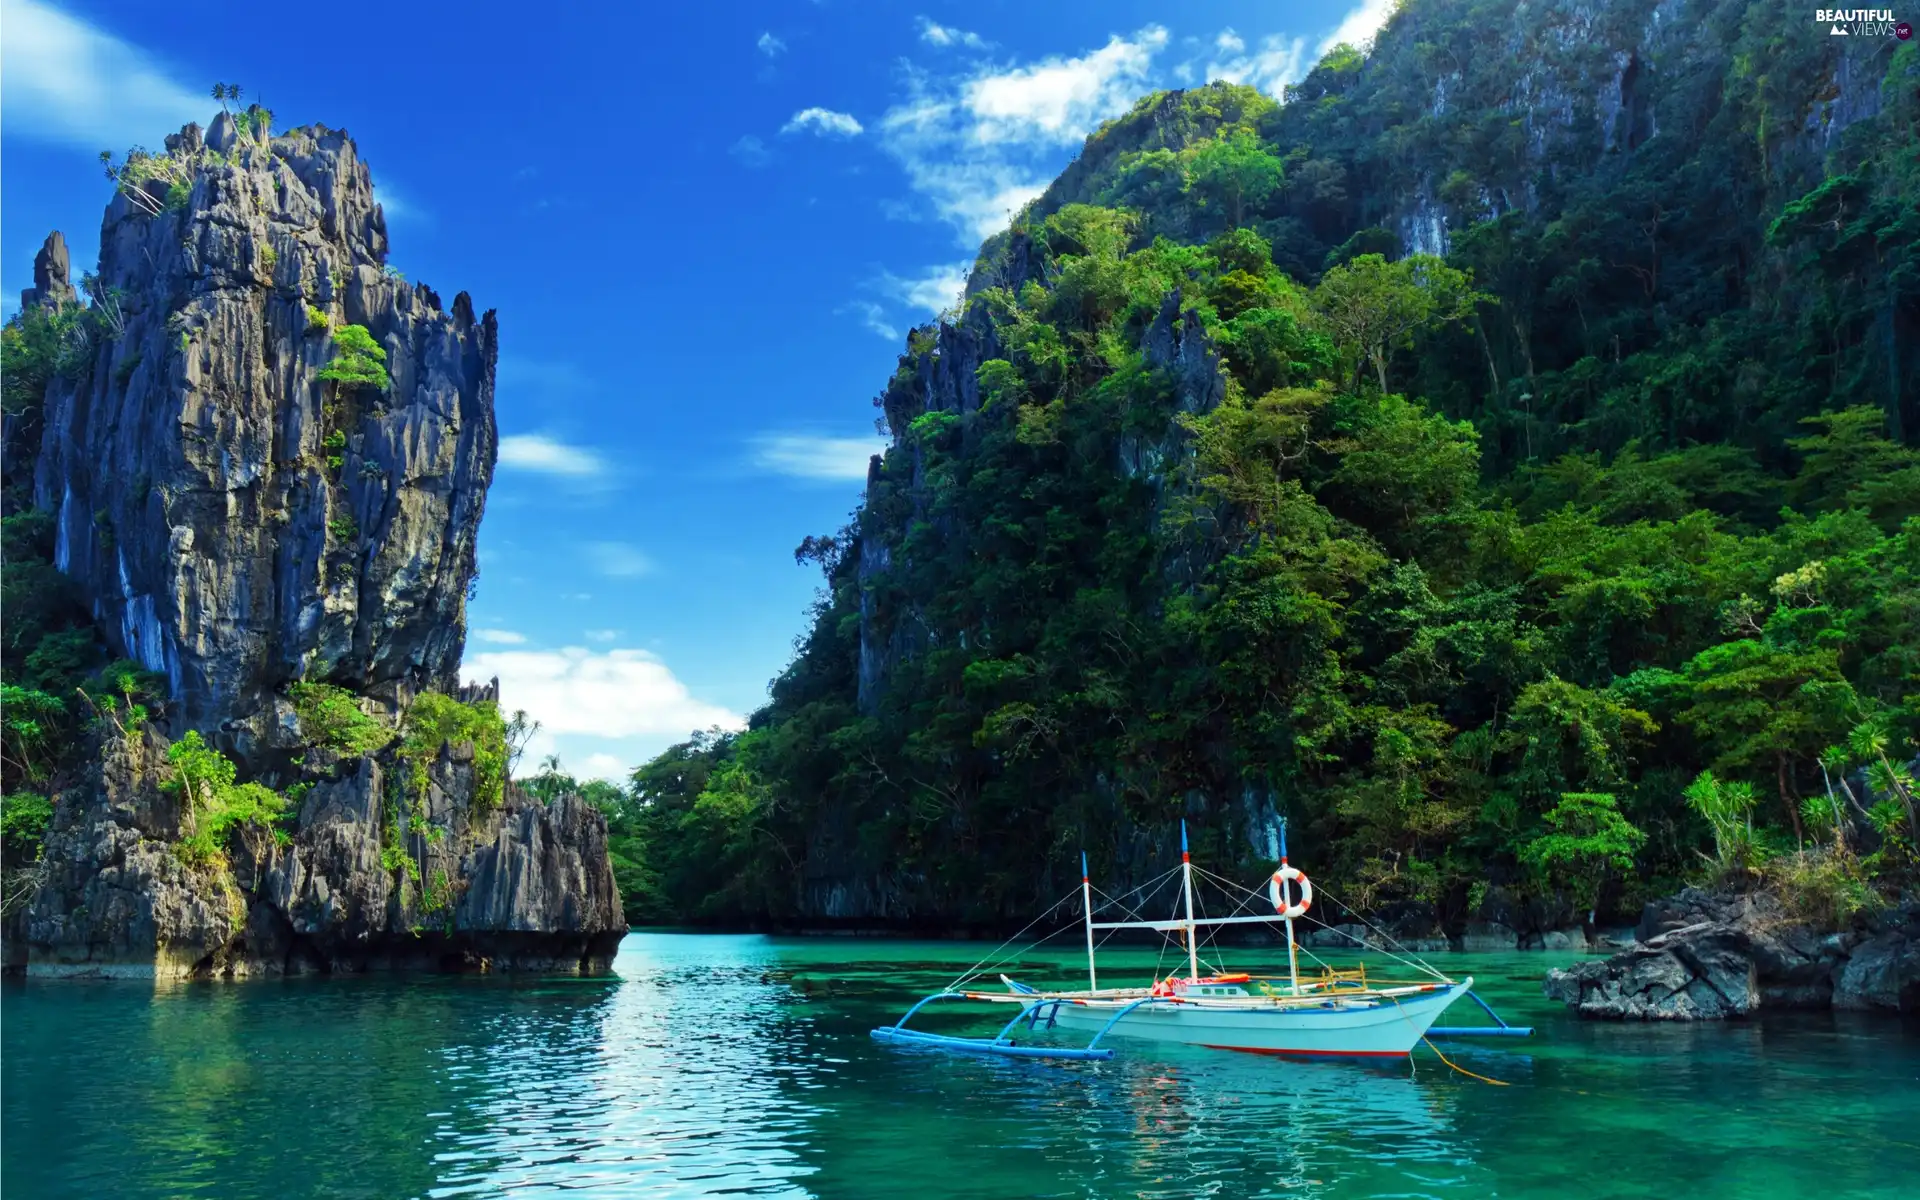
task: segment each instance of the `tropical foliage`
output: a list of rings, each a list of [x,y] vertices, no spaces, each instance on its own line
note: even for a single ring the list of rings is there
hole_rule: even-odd
[[[349,324],[334,331],[335,355],[316,375],[319,380],[331,382],[346,388],[368,386],[383,390],[392,384],[384,364],[388,355],[364,326]]]
[[[286,799],[258,782],[236,783],[237,765],[205,743],[197,731],[190,731],[168,748],[167,757],[173,775],[162,785],[168,792],[181,798],[185,829],[176,849],[183,859],[195,865],[216,865],[222,862],[229,833],[238,827],[252,824],[267,829],[288,812]]]

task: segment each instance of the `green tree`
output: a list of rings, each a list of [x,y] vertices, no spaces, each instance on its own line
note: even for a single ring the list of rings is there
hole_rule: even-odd
[[[1223,214],[1229,226],[1242,226],[1250,211],[1258,211],[1280,185],[1283,173],[1280,159],[1268,151],[1253,132],[1242,127],[1222,137],[1201,143],[1192,153],[1187,163],[1187,190],[1197,194],[1204,208]]]
[[[318,379],[346,387],[369,386],[384,390],[391,386],[391,379],[384,365],[388,356],[363,325],[345,325],[333,332],[336,356],[316,374]]]
[[[1388,391],[1388,363],[1392,352],[1408,344],[1419,331],[1467,319],[1482,297],[1472,289],[1470,276],[1433,256],[1418,254],[1390,263],[1378,254],[1365,254],[1327,272],[1312,294],[1313,304],[1337,342],[1347,351],[1350,362],[1372,364],[1380,391]]]
[[[1587,909],[1586,924],[1592,926],[1599,890],[1609,872],[1623,873],[1633,869],[1635,855],[1647,838],[1619,812],[1613,794],[1567,792],[1543,817],[1543,831],[1520,849],[1519,859],[1539,873],[1548,886],[1564,889],[1579,907]]]

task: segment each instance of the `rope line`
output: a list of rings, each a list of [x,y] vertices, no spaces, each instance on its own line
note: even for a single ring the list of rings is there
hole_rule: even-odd
[[[1511,1086],[1510,1082],[1490,1078],[1473,1072],[1461,1067],[1449,1060],[1429,1038],[1423,1034],[1421,1039],[1435,1054],[1443,1063],[1457,1072],[1482,1082],[1496,1086]]]
[[[1512,1086],[1507,1082],[1476,1074],[1459,1066],[1446,1057],[1424,1032],[1420,1032],[1419,1038],[1446,1066],[1459,1073],[1494,1086]],[[1389,996],[1396,1009],[1407,1022],[1412,1026],[1412,1018],[1407,1015],[1398,997]],[[1410,1052],[1408,1058],[1411,1067],[1414,1058]]]

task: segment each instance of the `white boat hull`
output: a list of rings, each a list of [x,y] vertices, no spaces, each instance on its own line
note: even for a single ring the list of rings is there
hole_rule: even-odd
[[[1259,1053],[1377,1057],[1409,1055],[1446,1008],[1472,985],[1469,980],[1433,990],[1380,1001],[1335,998],[1310,1006],[1222,1006],[1185,1003],[1144,1004],[1124,1014],[1107,1034]],[[1124,1001],[1064,999],[1055,1014],[1055,1023],[1071,1029],[1098,1032],[1126,1005]]]

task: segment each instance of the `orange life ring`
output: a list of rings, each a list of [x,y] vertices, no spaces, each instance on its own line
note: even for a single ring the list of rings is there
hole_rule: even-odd
[[[1290,920],[1304,915],[1310,907],[1313,899],[1312,886],[1305,874],[1283,862],[1270,878],[1270,898],[1278,914],[1283,918]],[[1288,880],[1298,883],[1301,898],[1297,904],[1287,902],[1285,884]]]

